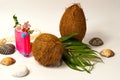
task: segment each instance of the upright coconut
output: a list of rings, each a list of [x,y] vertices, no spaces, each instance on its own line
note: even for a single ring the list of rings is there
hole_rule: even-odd
[[[73,5],[67,8],[64,13],[61,19],[60,24],[60,32],[61,36],[69,35],[70,34],[76,32],[79,34],[77,35],[73,38],[79,39],[77,40],[82,41],[85,35],[86,31],[86,21],[85,16],[83,10],[79,4],[73,4]]]

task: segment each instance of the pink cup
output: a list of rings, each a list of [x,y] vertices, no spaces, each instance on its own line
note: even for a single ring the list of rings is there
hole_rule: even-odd
[[[31,53],[31,49],[30,38],[30,33],[28,32],[18,32],[16,29],[15,31],[15,37],[16,45],[16,49],[25,57],[29,57],[30,53]]]

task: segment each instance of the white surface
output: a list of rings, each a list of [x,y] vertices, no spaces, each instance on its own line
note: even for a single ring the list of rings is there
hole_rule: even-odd
[[[4,58],[5,57],[10,56],[16,59],[16,64],[12,65],[13,66],[6,67],[2,65],[0,65],[0,80],[51,80],[120,80],[119,73],[120,75],[120,40],[120,30],[120,20],[119,22],[120,14],[120,0],[0,0],[0,38],[5,37],[10,35],[14,35],[14,29],[12,28],[14,24],[12,17],[15,13],[17,15],[20,22],[22,23],[26,21],[29,21],[32,26],[32,28],[37,28],[41,30],[43,32],[47,32],[55,35],[59,37],[60,36],[59,31],[59,22],[62,15],[66,7],[67,7],[74,3],[81,3],[83,9],[85,13],[87,21],[87,32],[83,42],[87,43],[93,37],[99,37],[103,39],[104,43],[104,45],[100,47],[93,47],[94,50],[100,51],[106,48],[110,48],[111,49],[115,52],[115,56],[111,58],[103,58],[104,62],[105,63],[100,63],[96,64],[94,69],[92,70],[91,74],[89,74],[85,72],[81,72],[75,71],[67,67],[65,64],[60,67],[54,68],[47,68],[40,65],[35,61],[33,56],[26,58],[24,57],[16,51],[16,53],[12,55],[0,55],[0,59]],[[10,68],[14,66],[20,64],[25,65],[29,68],[30,72],[31,73],[27,76],[22,78],[16,78],[11,76],[10,73]]]

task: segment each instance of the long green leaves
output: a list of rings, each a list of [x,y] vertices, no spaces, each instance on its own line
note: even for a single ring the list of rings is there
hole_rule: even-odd
[[[94,62],[101,61],[102,61],[100,57],[97,55],[97,51],[91,49],[88,45],[81,42],[73,38],[74,35],[75,37],[76,33],[73,34],[69,35],[68,35],[61,38],[60,39],[65,47],[65,51],[62,58],[63,58],[63,61],[71,68],[75,70],[81,71],[85,71],[89,73],[90,73],[91,69],[93,68]]]

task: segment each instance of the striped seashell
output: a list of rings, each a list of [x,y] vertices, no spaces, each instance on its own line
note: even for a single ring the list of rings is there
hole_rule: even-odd
[[[9,54],[13,54],[15,51],[15,46],[12,44],[5,44],[1,46],[0,47],[0,54],[8,55]]]

